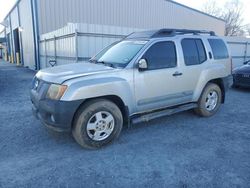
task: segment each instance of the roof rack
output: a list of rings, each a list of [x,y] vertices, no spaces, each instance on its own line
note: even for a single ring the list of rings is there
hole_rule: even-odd
[[[204,34],[209,34],[211,36],[216,36],[214,31],[198,30],[179,29],[161,29],[159,30],[152,30],[148,31],[136,32],[132,33],[126,37],[127,39],[138,38],[153,38],[166,37],[170,37],[178,35],[191,34],[195,35]]]

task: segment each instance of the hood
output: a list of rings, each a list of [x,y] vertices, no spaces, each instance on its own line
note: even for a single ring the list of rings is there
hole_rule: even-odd
[[[244,65],[240,67],[235,69],[234,72],[236,74],[242,74],[249,73],[250,75],[250,65],[246,64],[248,65]]]
[[[63,65],[44,69],[39,71],[36,75],[37,78],[48,82],[61,84],[62,83],[67,80],[79,77],[97,74],[108,72],[111,72],[116,71],[118,70],[101,64],[87,63],[73,63],[71,64]]]

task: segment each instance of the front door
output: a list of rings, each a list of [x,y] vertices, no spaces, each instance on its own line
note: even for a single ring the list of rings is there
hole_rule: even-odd
[[[134,84],[135,82],[135,91],[137,110],[141,112],[160,108],[170,106],[176,105],[192,101],[192,96],[193,92],[187,89],[183,84],[185,82],[184,78],[180,69],[179,61],[177,57],[180,52],[176,51],[176,44],[172,41],[161,41],[153,44],[149,47],[141,58],[147,60],[148,67],[146,70],[140,71],[139,69],[135,69]]]

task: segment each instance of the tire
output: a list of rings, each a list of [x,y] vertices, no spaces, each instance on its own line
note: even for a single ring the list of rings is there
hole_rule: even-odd
[[[83,147],[89,149],[94,149],[99,148],[106,145],[110,143],[114,140],[119,137],[123,124],[123,117],[121,112],[117,105],[112,102],[108,100],[102,99],[95,99],[90,101],[89,101],[81,107],[77,112],[74,119],[72,131],[73,136],[77,143]]]
[[[195,110],[196,114],[197,114],[203,117],[209,117],[215,114],[218,110],[221,104],[222,98],[222,93],[220,87],[216,84],[212,83],[208,83],[204,89],[202,93],[198,102],[198,106]]]

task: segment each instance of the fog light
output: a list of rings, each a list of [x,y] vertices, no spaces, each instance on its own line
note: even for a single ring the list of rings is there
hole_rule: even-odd
[[[51,121],[54,122],[55,122],[55,119],[53,115],[51,115]]]

